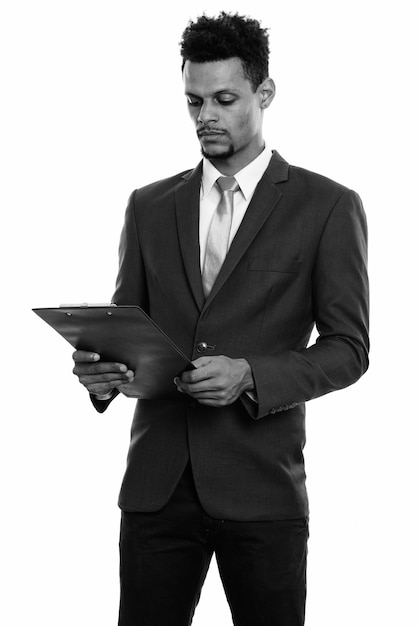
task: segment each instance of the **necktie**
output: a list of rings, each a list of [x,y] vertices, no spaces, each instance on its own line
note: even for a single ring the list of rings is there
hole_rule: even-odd
[[[202,274],[202,280],[204,293],[206,297],[208,296],[226,256],[227,252],[233,212],[233,195],[240,188],[234,177],[220,177],[216,182],[221,192],[221,199],[214,214],[209,230]]]

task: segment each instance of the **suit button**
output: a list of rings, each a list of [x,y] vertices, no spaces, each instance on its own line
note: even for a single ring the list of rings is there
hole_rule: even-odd
[[[207,343],[203,341],[203,342],[198,343],[196,348],[197,352],[201,353],[205,352],[208,348],[208,344]]]

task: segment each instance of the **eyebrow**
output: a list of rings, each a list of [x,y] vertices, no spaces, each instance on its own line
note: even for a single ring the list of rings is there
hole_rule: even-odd
[[[229,89],[227,88],[219,90],[213,94],[212,95],[214,96],[226,94],[236,95],[240,95],[241,92],[237,89],[231,88]],[[192,92],[185,92],[186,97],[187,96],[193,96],[198,98],[202,97]]]

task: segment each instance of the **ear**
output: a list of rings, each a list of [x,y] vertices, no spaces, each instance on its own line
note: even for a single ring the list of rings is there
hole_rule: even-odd
[[[275,83],[271,78],[268,78],[259,85],[258,90],[260,97],[260,105],[262,109],[268,108],[273,100],[276,92]]]

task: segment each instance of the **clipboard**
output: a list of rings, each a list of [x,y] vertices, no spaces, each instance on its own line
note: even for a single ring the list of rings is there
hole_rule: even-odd
[[[101,360],[123,363],[135,372],[134,381],[129,384],[129,396],[151,399],[163,398],[178,395],[172,379],[184,371],[194,368],[193,364],[155,322],[139,306],[93,305],[81,304],[83,305],[63,305],[57,308],[35,308],[31,310],[53,328],[76,349],[91,351],[100,354]]]

